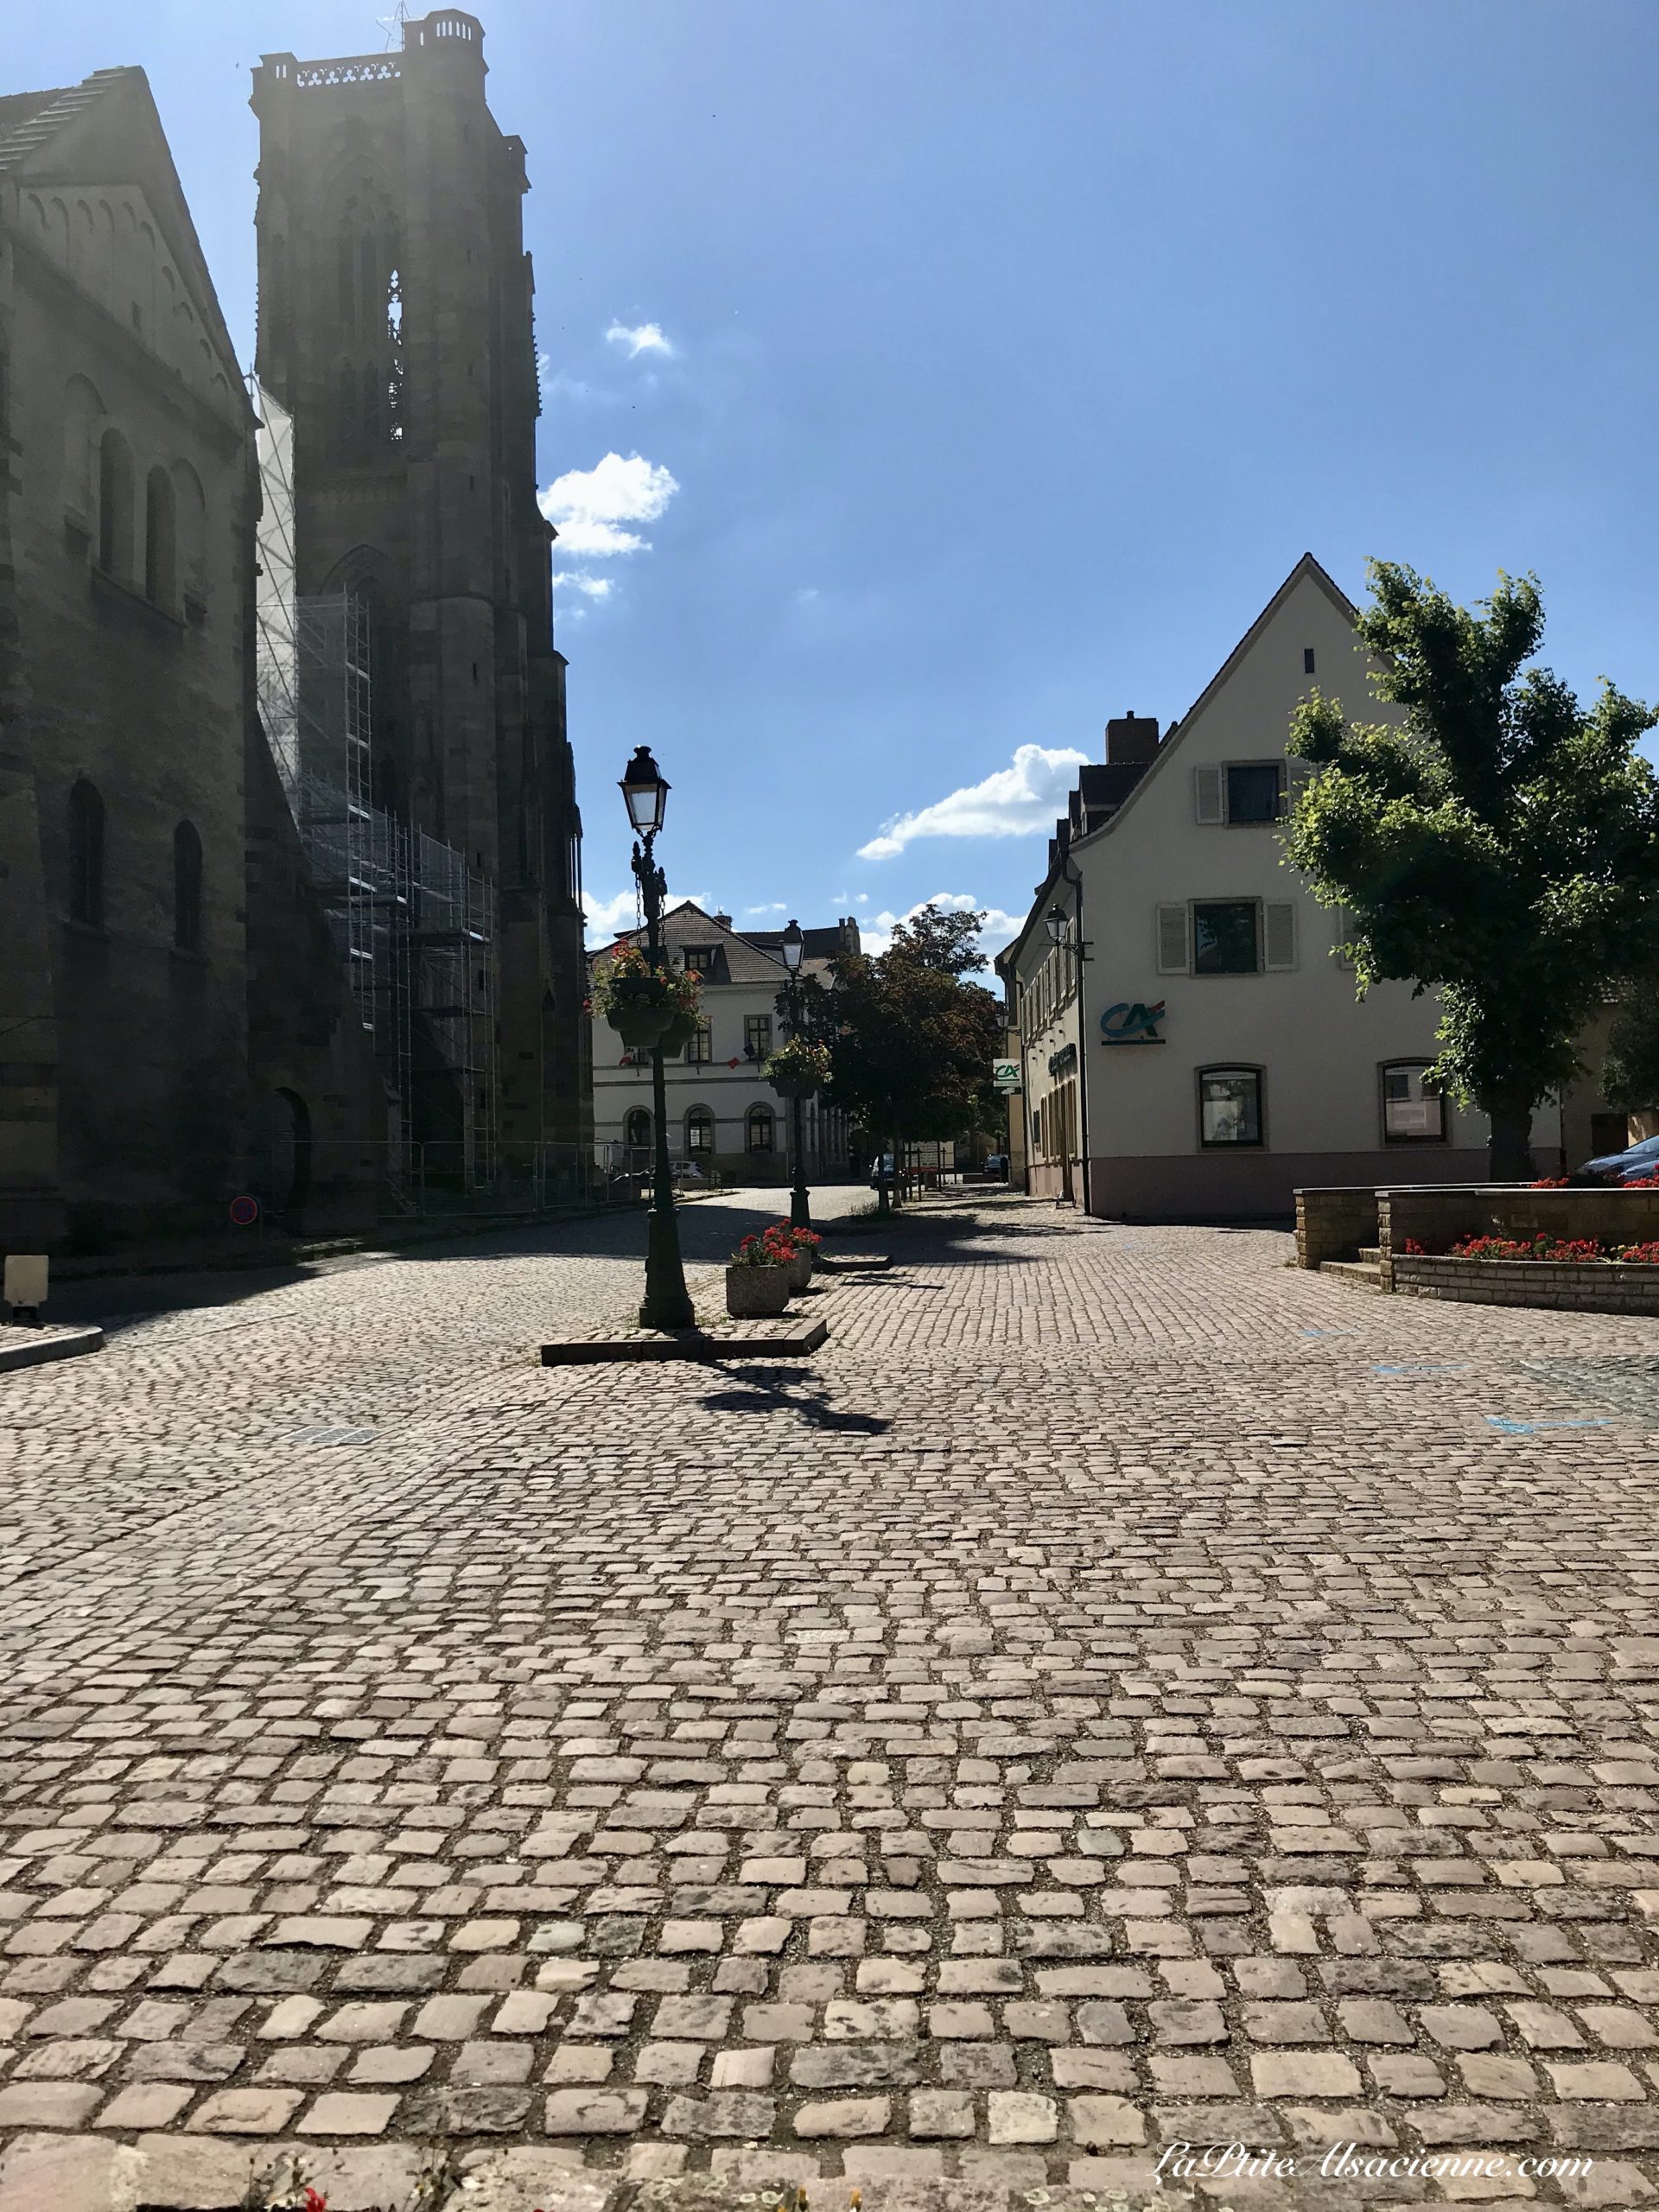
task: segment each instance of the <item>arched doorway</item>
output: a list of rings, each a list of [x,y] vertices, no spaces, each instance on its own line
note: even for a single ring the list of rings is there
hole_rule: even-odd
[[[255,1133],[254,1172],[268,1215],[280,1220],[294,1220],[301,1213],[308,1196],[311,1174],[311,1139],[308,1108],[297,1092],[279,1088],[262,1096]]]

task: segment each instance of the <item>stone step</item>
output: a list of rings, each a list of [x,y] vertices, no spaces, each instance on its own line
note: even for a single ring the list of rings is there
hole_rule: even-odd
[[[1361,1261],[1376,1264],[1380,1262],[1380,1247],[1366,1247],[1363,1246],[1358,1249],[1358,1257]]]
[[[1336,1277],[1362,1289],[1382,1293],[1382,1286],[1380,1266],[1361,1259],[1351,1261],[1326,1261],[1321,1263],[1319,1272]]]

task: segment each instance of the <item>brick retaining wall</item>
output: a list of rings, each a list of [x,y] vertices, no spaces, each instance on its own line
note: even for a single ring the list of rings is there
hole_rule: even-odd
[[[1316,1268],[1326,1260],[1352,1259],[1363,1246],[1375,1245],[1378,1234],[1378,1192],[1374,1185],[1299,1188],[1295,1193],[1297,1265],[1303,1268]]]
[[[1605,1313],[1659,1313],[1659,1266],[1605,1262],[1580,1264],[1543,1262],[1494,1262],[1444,1257],[1396,1256],[1392,1262],[1393,1288],[1400,1294],[1425,1298],[1522,1306],[1546,1306]]]

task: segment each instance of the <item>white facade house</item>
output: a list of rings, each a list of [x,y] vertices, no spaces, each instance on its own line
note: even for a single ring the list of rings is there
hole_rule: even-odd
[[[709,914],[687,900],[664,915],[664,937],[672,964],[701,972],[701,1035],[665,1065],[671,1154],[704,1174],[717,1173],[727,1181],[786,1183],[790,1179],[790,1107],[761,1077],[761,1065],[786,1033],[777,1001],[789,978],[780,953],[781,931],[738,932],[728,914]],[[654,1138],[650,1053],[632,1054],[606,1020],[596,1014],[592,1018],[594,1124],[596,1157],[604,1165],[644,1170]],[[846,1117],[823,1110],[816,1098],[802,1103],[804,1152],[809,1179],[830,1179],[849,1173]],[[857,924],[849,918],[829,928],[805,930],[801,973],[804,988],[818,988],[836,951],[859,950]],[[617,939],[645,944],[643,929]],[[607,956],[601,951],[590,963],[598,971]]]
[[[1374,698],[1352,606],[1310,554],[1302,559],[1185,719],[1158,741],[1155,723],[1134,717],[1109,726],[1107,766],[1084,768],[1026,927],[998,960],[1021,1042],[1029,1190],[1075,1199],[1098,1215],[1198,1220],[1287,1217],[1297,1186],[1485,1179],[1487,1119],[1424,1090],[1422,1071],[1437,1052],[1438,1001],[1402,982],[1377,985],[1358,1001],[1339,914],[1318,904],[1284,859],[1281,821],[1302,765],[1285,758],[1293,709],[1316,685],[1358,717],[1385,721],[1398,711]],[[1559,1116],[1538,1116],[1533,1146],[1541,1174],[1558,1162]]]

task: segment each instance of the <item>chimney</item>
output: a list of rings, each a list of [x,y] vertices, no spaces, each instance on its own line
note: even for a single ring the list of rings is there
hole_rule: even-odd
[[[733,928],[733,918],[730,913],[718,911],[714,914],[713,918],[716,925],[723,929],[729,931]]]
[[[1131,709],[1125,716],[1109,720],[1106,728],[1105,758],[1109,763],[1122,765],[1149,765],[1159,749],[1159,724],[1156,717],[1140,717]]]

